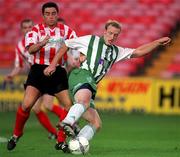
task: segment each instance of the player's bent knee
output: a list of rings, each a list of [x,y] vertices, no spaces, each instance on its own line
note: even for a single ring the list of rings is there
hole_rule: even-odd
[[[21,106],[23,111],[28,112],[31,110],[31,106],[22,104],[22,106]]]
[[[49,104],[51,103],[47,103],[43,102],[44,107],[47,109],[51,111],[52,109],[53,103]]]
[[[42,110],[39,108],[37,108],[33,106],[32,110],[36,113],[38,113]]]

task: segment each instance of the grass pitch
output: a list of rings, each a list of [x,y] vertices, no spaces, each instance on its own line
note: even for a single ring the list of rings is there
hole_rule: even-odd
[[[91,157],[180,157],[180,116],[159,116],[139,114],[127,114],[116,112],[101,112],[100,114],[103,122],[103,126],[102,130],[98,133],[96,135],[92,141],[90,141],[90,152],[84,156]],[[50,140],[47,138],[48,134],[40,125],[35,116],[32,112],[25,129],[25,132],[23,136],[19,141],[15,150],[11,151],[10,152],[6,150],[6,143],[3,138],[10,138],[13,129],[15,118],[15,112],[8,112],[6,113],[0,113],[0,157],[61,157],[76,156],[69,154],[64,154],[60,151],[54,150],[55,140]],[[49,114],[52,122],[56,125],[57,118],[53,115]]]

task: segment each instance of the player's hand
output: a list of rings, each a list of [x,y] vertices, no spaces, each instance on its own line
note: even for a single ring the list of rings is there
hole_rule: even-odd
[[[44,75],[49,76],[50,76],[56,71],[56,67],[51,65],[48,66],[48,67],[44,69]]]
[[[8,75],[4,78],[4,81],[9,82],[13,80],[13,78],[10,74]]]
[[[157,40],[157,41],[159,44],[164,46],[170,43],[171,41],[172,40],[168,37],[164,37]]]
[[[48,42],[50,38],[50,36],[48,34],[44,39],[44,40],[40,42],[40,46],[42,47],[46,45]]]

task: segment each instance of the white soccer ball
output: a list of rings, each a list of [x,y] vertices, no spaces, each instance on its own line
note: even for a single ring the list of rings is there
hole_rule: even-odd
[[[89,150],[89,142],[86,138],[82,137],[78,137],[75,139],[71,139],[69,142],[69,148],[72,154],[78,155],[82,154],[86,154]]]

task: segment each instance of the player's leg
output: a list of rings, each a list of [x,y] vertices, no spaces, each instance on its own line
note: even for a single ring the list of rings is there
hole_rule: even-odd
[[[48,94],[56,96],[57,100],[58,98],[59,104],[60,104],[64,106],[66,108],[59,111],[61,112],[60,116],[60,120],[63,120],[67,113],[67,112],[72,104],[71,100],[68,93],[68,82],[67,73],[65,69],[59,66],[57,67],[56,68],[55,74],[54,72],[52,76],[50,77],[52,77],[50,84],[48,81],[47,84],[47,92],[45,93],[49,93]],[[55,113],[57,109],[58,108],[54,108]]]
[[[69,95],[68,89],[64,89],[66,90],[62,90],[61,92],[55,94],[56,98],[58,99],[59,103],[63,105],[66,110],[69,110],[72,105],[72,102]]]
[[[43,98],[44,95],[40,97],[36,102],[32,109],[34,110],[32,111],[34,111],[37,118],[40,123],[49,133],[49,134],[48,138],[51,139],[55,139],[57,137],[57,133],[56,128],[54,128],[49,119],[47,115],[42,109],[43,100],[44,96]],[[49,103],[49,101],[46,102]],[[52,104],[52,101],[51,102]]]
[[[68,82],[69,84],[69,92],[74,103],[74,104],[70,109],[67,115],[60,125],[64,128],[65,131],[68,136],[75,136],[75,134],[73,131],[72,127],[74,123],[78,121],[78,120],[86,110],[89,106],[91,99],[95,94],[96,92],[96,84],[91,75],[87,70],[78,69],[74,69],[70,74]]]
[[[89,106],[91,100],[92,94],[92,92],[88,89],[80,89],[75,93],[74,98],[76,103],[71,107],[67,115],[63,121],[63,123],[70,124],[72,126],[75,122],[79,121],[78,120],[86,110]]]
[[[76,135],[74,131],[73,126],[78,120],[86,110],[89,106],[92,94],[92,92],[88,89],[86,89],[82,88],[84,89],[79,89],[75,94],[74,96],[75,100],[76,103],[71,107],[67,115],[60,125],[64,130],[67,136],[70,136],[75,137]]]
[[[23,133],[24,126],[26,122],[29,117],[30,113],[30,111],[32,107],[37,100],[39,98],[40,94],[39,90],[34,87],[28,85],[25,91],[25,95],[24,96],[22,105],[18,108],[16,115],[15,128],[14,126],[13,136],[9,139],[7,147],[8,150],[10,150],[14,149],[18,140],[22,135]]]
[[[44,93],[48,93],[49,95],[53,95],[57,97],[60,103],[60,104],[65,105],[68,110],[69,107],[67,106],[71,106],[71,99],[70,101],[69,96],[67,99],[68,93],[68,82],[67,73],[65,69],[59,66],[57,66],[56,69],[56,71],[49,77],[45,79],[44,88]],[[69,151],[68,146],[65,142],[61,142],[59,149],[65,152]],[[61,139],[58,138],[58,141],[62,141],[62,137],[63,136],[65,136],[65,135],[62,129],[60,130],[59,130],[58,134]],[[61,119],[64,119],[65,115],[66,117],[67,112],[68,111],[64,110],[61,113]],[[62,132],[62,135],[60,137],[59,133]]]
[[[64,105],[65,109],[62,108],[60,118],[60,120],[62,120],[66,117],[67,113],[67,111],[70,107],[72,103],[69,96],[68,91],[69,90],[62,90],[62,91],[56,94],[55,95],[58,100],[60,104]],[[68,146],[65,142],[66,136],[62,128],[60,128],[58,132],[57,140],[56,142],[55,149],[59,150],[63,150],[65,153],[69,152]]]
[[[86,125],[82,128],[77,136],[80,136],[78,137],[82,136],[86,138],[87,140],[91,140],[96,132],[97,130],[98,132],[101,127],[102,123],[98,113],[96,110],[96,109],[90,107],[90,109],[89,107],[83,115],[84,116],[82,117],[90,123]]]
[[[65,110],[64,107],[60,106],[61,105],[55,104],[53,102],[54,98],[55,97],[47,94],[44,94],[43,97],[43,102],[42,103],[46,109],[47,109],[58,116],[61,122],[61,120],[65,117],[67,113],[68,112],[63,111]],[[64,116],[63,113],[65,112],[66,113]]]

